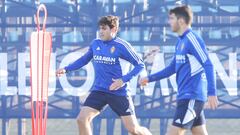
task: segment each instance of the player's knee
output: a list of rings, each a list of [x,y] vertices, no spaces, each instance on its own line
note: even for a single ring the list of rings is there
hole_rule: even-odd
[[[79,115],[77,118],[77,123],[80,125],[84,125],[90,122],[88,117],[87,116]]]
[[[141,127],[141,129],[144,134],[145,135],[152,135],[152,133],[145,127]]]
[[[78,125],[83,125],[88,122],[87,121],[86,119],[80,119],[78,116],[77,121]]]

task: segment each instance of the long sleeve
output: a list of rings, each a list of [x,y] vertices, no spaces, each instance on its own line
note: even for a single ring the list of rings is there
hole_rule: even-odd
[[[91,46],[90,46],[87,52],[81,57],[74,62],[70,64],[64,68],[67,72],[76,70],[82,67],[90,62],[93,57],[93,54]]]
[[[149,82],[151,82],[159,80],[170,76],[174,74],[175,72],[175,57],[174,57],[170,64],[162,70],[154,74],[148,76]]]
[[[122,50],[121,58],[122,58],[128,61],[133,65],[134,65],[134,66],[133,70],[132,70],[128,73],[127,74],[122,76],[122,80],[125,82],[126,82],[130,81],[133,77],[137,75],[143,70],[145,66],[143,61],[137,54],[134,50],[132,46],[131,45],[126,43],[126,44],[123,45]]]
[[[214,67],[212,63],[209,58],[206,48],[205,43],[199,37],[198,39],[193,35],[189,35],[188,37],[190,42],[188,48],[189,46],[189,51],[192,55],[196,57],[196,58],[200,63],[204,69],[205,71],[208,84],[208,96],[212,96],[216,95],[216,80],[215,76]]]

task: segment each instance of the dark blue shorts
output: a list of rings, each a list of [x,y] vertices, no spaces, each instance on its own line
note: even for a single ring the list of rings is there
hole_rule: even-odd
[[[131,115],[135,114],[133,102],[131,96],[119,96],[108,93],[97,91],[92,91],[89,95],[84,103],[84,106],[87,106],[95,109],[99,111],[100,111],[107,105],[109,105],[112,110],[119,116],[124,116]]]
[[[177,106],[175,114],[173,121],[173,125],[181,128],[190,129],[196,126],[202,125],[206,122],[203,110],[204,106],[204,102],[203,101],[188,99],[184,99],[182,100],[178,100],[177,102]]]

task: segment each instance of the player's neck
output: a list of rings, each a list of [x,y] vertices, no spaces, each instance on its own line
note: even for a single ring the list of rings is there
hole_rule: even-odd
[[[111,36],[106,40],[103,41],[105,42],[110,42],[116,38],[116,36]]]
[[[112,33],[111,36],[111,40],[115,38],[116,38],[116,33]]]
[[[110,37],[109,37],[108,41],[110,41],[116,37],[116,34],[115,33],[111,33]]]
[[[112,36],[109,40],[112,40],[116,38],[116,36]]]
[[[182,26],[181,26],[177,33],[179,36],[184,35],[182,34],[190,28],[190,26],[188,25],[184,25]]]

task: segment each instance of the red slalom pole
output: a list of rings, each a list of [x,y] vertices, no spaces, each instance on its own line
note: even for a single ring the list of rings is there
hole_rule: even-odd
[[[36,19],[37,26],[37,30],[36,32],[32,32],[30,42],[30,71],[31,93],[31,111],[32,119],[32,135],[46,135],[47,114],[48,112],[48,84],[49,78],[50,60],[52,44],[52,35],[50,32],[46,32],[47,8],[42,4],[38,7]],[[42,30],[40,30],[39,17],[40,11],[43,11],[45,16],[44,17]]]
[[[35,112],[33,108],[34,108],[33,98],[31,98],[31,109],[32,107],[31,111],[32,123],[32,135],[35,135],[36,134],[35,127]],[[31,80],[32,74],[32,70],[30,67],[30,84],[31,82],[32,78]],[[31,90],[31,95],[33,95],[32,86],[32,84],[30,88]],[[30,66],[31,64],[31,52],[30,54]],[[29,45],[30,47],[30,51],[31,49],[31,45]]]

